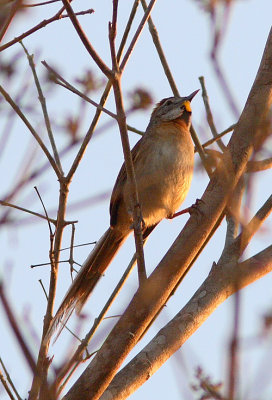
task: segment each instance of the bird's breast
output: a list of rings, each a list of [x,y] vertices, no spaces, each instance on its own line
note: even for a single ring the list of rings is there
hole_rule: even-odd
[[[157,140],[144,143],[146,147],[140,156],[135,166],[135,172],[138,189],[139,198],[142,209],[143,217],[147,226],[152,225],[158,222],[162,219],[174,213],[180,206],[188,192],[192,178],[194,155],[193,145],[190,136],[176,138],[175,137]]]

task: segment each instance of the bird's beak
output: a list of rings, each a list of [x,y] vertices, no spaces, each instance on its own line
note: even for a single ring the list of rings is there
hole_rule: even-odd
[[[195,91],[188,96],[187,95],[187,99],[191,102],[192,100],[199,91],[199,89]]]

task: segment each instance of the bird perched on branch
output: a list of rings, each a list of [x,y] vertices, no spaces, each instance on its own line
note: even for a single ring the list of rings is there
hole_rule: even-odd
[[[190,135],[191,115],[191,102],[198,90],[186,97],[171,97],[161,100],[153,111],[145,133],[132,150],[132,157],[143,220],[143,237],[146,238],[160,221],[165,218],[172,218],[184,200],[188,192],[192,179],[194,159],[194,146]],[[121,246],[133,229],[133,207],[130,203],[130,196],[125,166],[123,163],[117,178],[112,194],[110,204],[110,226],[97,243],[84,263],[75,279],[68,290],[49,328],[47,336],[51,336],[60,321],[65,323],[75,308],[79,313],[97,282],[106,269]]]

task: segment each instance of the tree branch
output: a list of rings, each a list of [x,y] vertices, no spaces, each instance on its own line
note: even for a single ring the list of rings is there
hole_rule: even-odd
[[[0,92],[16,113],[21,119],[27,127],[39,145],[43,151],[55,172],[58,178],[62,177],[61,176],[61,173],[55,161],[51,155],[47,148],[37,133],[28,120],[24,115],[20,109],[1,85],[0,86]]]
[[[213,270],[191,299],[183,308],[166,326],[162,328],[152,340],[118,373],[100,399],[123,400],[138,389],[142,385],[181,347],[215,310],[222,303],[235,292],[235,287],[239,290],[259,279],[272,271],[272,245],[253,257],[239,264],[233,263],[225,270],[224,268],[217,268]],[[238,287],[233,283],[238,282]]]
[[[110,80],[112,76],[112,72],[96,52],[92,45],[89,41],[78,20],[68,0],[62,0],[65,8],[70,19],[75,29],[83,44],[87,51],[91,56],[97,65],[106,76],[107,76]]]

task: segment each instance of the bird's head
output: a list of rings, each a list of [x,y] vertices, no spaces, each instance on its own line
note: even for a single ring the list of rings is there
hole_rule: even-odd
[[[150,123],[156,123],[184,120],[188,126],[190,123],[192,110],[191,107],[191,102],[194,97],[198,92],[200,90],[196,90],[188,96],[184,97],[171,97],[162,99],[156,106],[151,115]]]

